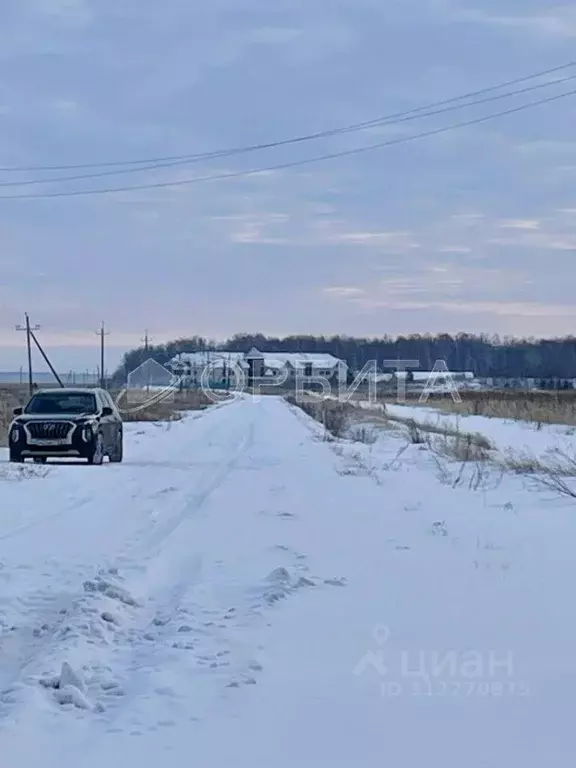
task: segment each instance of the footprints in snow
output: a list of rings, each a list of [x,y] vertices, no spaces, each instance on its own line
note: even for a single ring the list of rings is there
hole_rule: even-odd
[[[177,492],[178,492],[179,489],[175,486],[169,486],[167,487],[162,489],[156,493],[154,494],[153,498],[160,498],[167,495]]]
[[[110,578],[106,578],[99,574],[94,580],[88,580],[84,582],[84,590],[88,593],[99,593],[104,596],[120,602],[128,606],[137,607],[138,603],[124,588]],[[116,568],[109,572],[111,576],[119,577]]]
[[[318,586],[323,583],[332,585],[338,582],[338,584],[345,583],[338,580],[326,579],[320,579],[299,573],[291,574],[285,567],[279,567],[270,573],[266,578],[264,582],[264,589],[258,588],[254,591],[260,598],[260,593],[265,603],[269,605],[273,604],[293,594],[299,589]],[[307,567],[301,566],[301,570],[307,572]],[[257,603],[254,607],[260,607]]]
[[[346,578],[342,577],[324,578],[309,576],[309,568],[306,564],[307,559],[306,555],[298,552],[285,545],[277,545],[272,549],[279,551],[288,553],[296,563],[296,571],[301,574],[305,573],[305,576],[301,575],[295,580],[291,578],[292,586],[298,588],[309,586],[320,586],[323,584],[330,586],[345,586],[347,582]],[[286,584],[286,577],[287,569],[276,569],[269,575],[268,580],[275,574],[275,578],[281,577]]]
[[[205,606],[190,594],[183,598],[179,606],[168,612],[160,611],[152,620],[147,630],[140,638],[134,636],[133,641],[136,645],[136,652],[133,657],[132,673],[149,675],[153,678],[158,671],[177,669],[176,687],[181,679],[185,689],[189,686],[188,677],[198,675],[213,679],[217,689],[221,690],[243,684],[263,667],[242,641],[242,629],[247,620],[236,607],[215,608]],[[177,701],[180,697],[172,686],[151,687],[155,694]]]
[[[260,515],[272,517],[278,517],[284,519],[298,520],[298,516],[295,513],[283,510],[261,510]]]
[[[20,465],[15,465],[9,464],[0,466],[0,482],[4,481],[9,482],[18,482],[42,478],[46,477],[50,473],[51,469],[45,466],[40,467],[28,464]]]
[[[310,575],[306,556],[283,545],[278,545],[270,549],[271,557],[282,555],[288,562],[273,569],[251,587],[232,585],[224,578],[221,584],[217,568],[212,580],[213,590],[193,590],[182,598],[178,605],[158,612],[142,635],[133,637],[134,644],[143,646],[142,653],[135,653],[134,673],[143,673],[142,659],[145,654],[147,668],[152,677],[157,670],[171,669],[174,663],[179,676],[186,680],[188,676],[201,675],[207,683],[210,676],[214,685],[222,691],[256,684],[263,667],[258,657],[258,649],[248,640],[253,629],[267,621],[268,613],[276,604],[303,589],[327,586],[346,586],[346,580],[342,578],[320,578]],[[170,688],[162,693],[173,699],[178,698],[176,692]],[[246,628],[250,630],[246,640]]]

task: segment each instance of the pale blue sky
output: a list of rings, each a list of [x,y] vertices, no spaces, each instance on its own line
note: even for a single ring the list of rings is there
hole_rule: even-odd
[[[576,305],[573,300],[576,240],[576,101],[574,97],[495,121],[387,149],[258,176],[105,196],[0,201],[0,370],[22,364],[22,337],[12,330],[26,308],[43,327],[42,336],[61,368],[97,366],[94,330],[104,318],[111,329],[111,366],[123,348],[137,344],[146,326],[156,340],[197,333],[221,338],[234,332],[379,334],[435,331],[554,335],[576,330]],[[576,9],[539,0],[212,0],[3,0],[0,10],[0,163],[3,167],[114,161],[199,152],[275,140],[364,120],[467,92],[569,61],[576,41]],[[0,195],[166,181],[280,163],[430,129],[522,103],[518,99],[402,125],[197,165],[38,187],[0,187]],[[41,175],[1,173],[2,183]],[[523,101],[548,95],[540,91]]]

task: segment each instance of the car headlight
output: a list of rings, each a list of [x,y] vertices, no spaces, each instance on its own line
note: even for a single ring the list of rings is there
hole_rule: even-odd
[[[87,424],[82,427],[82,439],[86,442],[90,442],[93,438],[93,434],[94,434],[92,426],[89,424]]]
[[[20,428],[17,426],[13,426],[10,433],[10,438],[11,442],[16,443],[20,438]]]

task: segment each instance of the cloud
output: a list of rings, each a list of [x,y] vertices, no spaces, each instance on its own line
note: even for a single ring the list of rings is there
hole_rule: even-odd
[[[360,288],[351,286],[330,286],[323,289],[324,293],[339,298],[347,298],[361,296],[364,292],[364,290]]]
[[[259,214],[240,214],[212,217],[214,221],[233,222],[233,227],[229,234],[230,241],[234,243],[241,243],[267,245],[277,245],[290,244],[290,237],[275,236],[268,233],[276,230],[280,227],[280,231],[284,231],[282,225],[286,225],[291,217],[285,213],[263,212]]]
[[[383,308],[391,310],[424,310],[431,311],[438,310],[445,312],[460,314],[480,314],[484,313],[499,316],[509,316],[517,318],[544,317],[569,318],[576,317],[576,307],[569,305],[557,305],[530,303],[508,302],[467,302],[445,301],[441,302],[423,301],[363,300],[359,302],[361,308],[374,310]]]
[[[314,227],[317,244],[323,243],[329,245],[376,249],[380,253],[406,254],[421,247],[420,243],[416,241],[413,233],[402,231],[396,232],[352,231],[345,231],[347,222],[338,221],[336,222],[328,220]]]
[[[549,12],[532,14],[528,13],[511,15],[487,12],[476,10],[463,13],[464,17],[473,21],[477,21],[487,24],[496,25],[539,36],[545,35],[554,38],[576,38],[576,12],[573,7],[565,6],[556,6],[555,8],[551,8]]]
[[[533,230],[530,229],[526,230],[519,228],[521,234],[504,237],[490,237],[487,242],[492,245],[531,248],[541,252],[563,250],[572,250],[576,249],[576,236],[566,233],[563,237],[562,233],[554,232],[544,232],[536,234],[532,234]]]
[[[558,39],[569,39],[576,36],[576,11],[573,6],[566,4],[556,4],[546,8],[539,2],[522,2],[518,0],[485,0],[480,8],[471,8],[469,0],[431,0],[431,4],[440,13],[455,21],[499,27],[506,31],[510,30],[516,34],[547,36]]]
[[[540,222],[537,220],[509,220],[501,223],[500,226],[503,229],[510,229],[530,231],[540,230]]]
[[[473,313],[484,312],[497,315],[503,315],[517,317],[546,317],[550,316],[562,318],[576,317],[576,307],[569,305],[564,305],[512,302],[468,302],[464,303],[452,302],[444,302],[437,305],[439,309],[455,312]]]
[[[337,156],[379,140],[375,133],[408,136],[496,111],[494,104],[373,128],[166,167],[35,187],[5,186],[26,179],[74,175],[75,171],[0,173],[0,196],[28,192],[174,183],[179,185],[90,197],[2,201],[0,208],[0,326],[11,329],[27,306],[58,347],[78,332],[90,338],[104,315],[118,342],[133,343],[147,326],[158,340],[198,332],[220,337],[240,330],[374,334],[436,329],[535,332],[570,332],[576,222],[574,117],[576,101],[567,99],[527,112],[384,149]],[[329,9],[308,0],[214,0],[210,3],[142,0],[5,0],[0,31],[0,62],[11,75],[0,83],[0,167],[70,165],[194,154],[270,143],[409,110],[548,67],[571,56],[573,9],[523,0],[407,0],[385,3],[374,0],[341,0]],[[208,182],[197,179],[256,170],[260,173]],[[330,159],[297,165],[326,154]]]
[[[472,249],[467,246],[456,246],[446,245],[444,246],[439,246],[437,250],[442,253],[455,254],[461,254],[463,255],[472,253]]]

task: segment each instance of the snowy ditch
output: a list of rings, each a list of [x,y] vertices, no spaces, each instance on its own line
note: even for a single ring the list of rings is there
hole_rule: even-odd
[[[9,626],[2,629],[3,666],[10,669],[8,677],[0,672],[0,712],[5,717],[39,687],[50,693],[55,701],[65,709],[75,708],[98,713],[103,712],[126,693],[121,674],[115,672],[113,658],[123,653],[135,653],[140,663],[150,650],[157,656],[159,644],[169,650],[192,652],[199,669],[229,668],[229,679],[223,680],[221,685],[230,687],[254,683],[253,674],[262,668],[256,659],[248,659],[242,672],[230,657],[238,622],[261,621],[267,609],[302,589],[326,586],[345,586],[345,580],[338,578],[321,579],[310,575],[304,562],[289,569],[281,565],[274,569],[257,584],[246,590],[240,606],[220,610],[204,605],[189,596],[174,605],[161,607],[142,604],[134,597],[116,568],[102,572],[83,584],[83,593],[62,610],[54,606],[57,615],[47,616],[40,626]],[[211,653],[216,645],[221,650]]]
[[[475,465],[469,482],[471,487],[480,487],[496,472],[501,474],[508,472],[529,478],[534,489],[551,491],[559,495],[576,498],[576,487],[569,478],[576,478],[576,445],[574,428],[555,425],[544,430],[538,425],[495,418],[447,415],[429,408],[364,402],[342,403],[336,398],[319,399],[311,395],[309,399],[297,405],[323,427],[324,439],[365,445],[370,447],[379,442],[383,434],[405,440],[398,454],[398,459],[409,445],[417,445],[430,452],[438,471],[439,478],[445,483],[451,475],[449,465],[454,462]],[[459,484],[470,471],[462,465],[453,482]],[[366,461],[362,459],[361,463],[366,470]],[[372,468],[371,475],[377,476]]]

